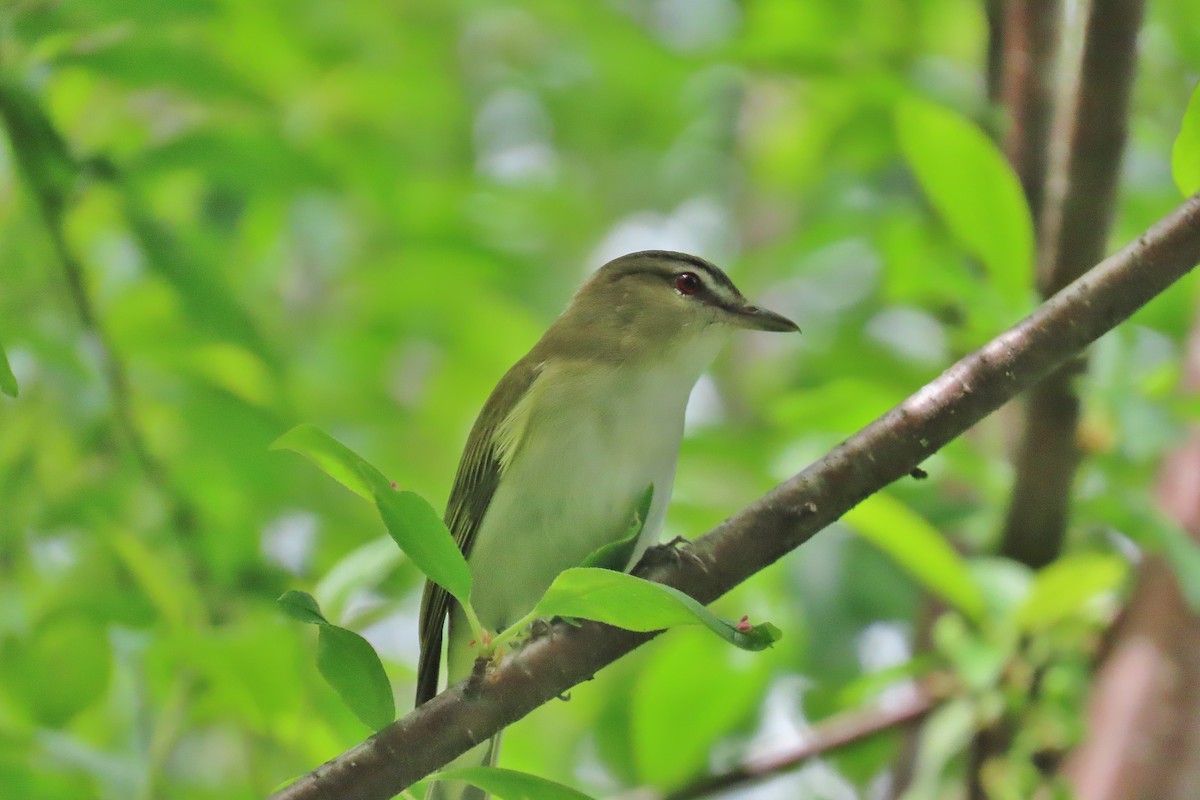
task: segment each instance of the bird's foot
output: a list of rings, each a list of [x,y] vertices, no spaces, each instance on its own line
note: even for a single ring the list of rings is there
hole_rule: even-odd
[[[702,557],[694,552],[691,548],[691,541],[681,536],[677,536],[667,542],[651,546],[644,553],[635,572],[643,569],[677,563],[682,559],[686,558],[692,561],[704,572],[708,571],[707,565]]]

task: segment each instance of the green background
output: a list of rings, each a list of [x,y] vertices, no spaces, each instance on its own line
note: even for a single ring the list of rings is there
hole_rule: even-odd
[[[0,32],[0,336],[21,392],[0,399],[0,796],[18,798],[252,798],[336,755],[369,734],[317,674],[315,631],[282,615],[274,600],[289,588],[314,592],[329,620],[364,633],[382,654],[402,714],[412,702],[420,574],[394,550],[372,508],[270,441],[299,422],[315,422],[440,509],[471,422],[496,380],[536,339],[589,271],[622,252],[651,247],[692,251],[723,266],[749,297],[798,320],[803,337],[739,333],[694,395],[666,535],[698,535],[793,473],[1034,307],[1028,213],[986,135],[1001,123],[984,92],[983,4],[956,0],[614,0],[596,3],[318,0],[3,0]],[[1006,408],[924,465],[930,478],[898,484],[857,535],[838,525],[717,603],[723,616],[775,622],[785,639],[766,653],[737,652],[701,630],[671,632],[506,732],[501,763],[600,794],[646,784],[665,790],[761,748],[794,742],[807,723],[866,703],[936,663],[979,689],[934,718],[920,766],[930,792],[959,781],[971,715],[1003,704],[1028,724],[1008,763],[1015,781],[1030,779],[1030,752],[1076,739],[1089,659],[1128,567],[1126,543],[1153,548],[1180,538],[1148,509],[1146,485],[1196,407],[1176,393],[1183,340],[1193,315],[1195,281],[1189,278],[1097,345],[1084,389],[1083,464],[1064,570],[1040,583],[1020,567],[985,558],[994,547],[1012,477],[1006,449],[1018,412]],[[1124,243],[1178,203],[1170,152],[1200,67],[1200,13],[1192,0],[1160,0],[1149,4],[1113,244]],[[834,798],[868,785],[894,757],[896,738],[863,743],[788,780]],[[935,630],[935,656],[909,661],[927,591],[989,598],[983,633],[950,611]],[[1056,664],[1051,699],[1024,699],[998,663]],[[921,571],[945,535],[968,556]],[[67,276],[79,266],[93,321],[85,324]],[[898,526],[916,530],[896,559],[883,539]],[[128,398],[112,392],[111,361],[128,373]],[[1016,645],[1022,632],[1042,643],[1032,654]]]

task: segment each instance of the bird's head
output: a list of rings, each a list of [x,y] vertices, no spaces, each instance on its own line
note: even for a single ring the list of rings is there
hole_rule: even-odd
[[[632,337],[648,342],[681,341],[692,336],[739,328],[763,331],[798,332],[800,327],[782,315],[751,304],[721,269],[694,255],[651,249],[611,260],[594,273],[577,293],[569,310],[608,335]]]

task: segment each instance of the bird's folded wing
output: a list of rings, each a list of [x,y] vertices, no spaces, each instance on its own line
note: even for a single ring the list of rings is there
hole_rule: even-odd
[[[510,369],[493,391],[476,421],[463,454],[447,506],[445,521],[464,556],[469,556],[476,535],[505,469],[519,444],[514,438],[514,429],[523,431],[524,425],[513,425],[511,417],[528,393],[540,371],[540,363],[524,359]],[[437,693],[444,624],[452,599],[444,589],[427,580],[421,604],[419,633],[420,643],[416,704],[420,705]]]

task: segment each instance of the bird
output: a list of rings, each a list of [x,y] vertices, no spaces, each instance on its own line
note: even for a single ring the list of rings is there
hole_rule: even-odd
[[[649,486],[652,501],[626,570],[659,538],[673,485],[687,403],[693,387],[735,329],[799,333],[791,319],[751,304],[719,267],[697,256],[667,250],[646,250],[618,257],[594,271],[530,351],[506,372],[489,396],[468,435],[443,518],[468,563],[472,578],[471,602],[485,631],[499,631],[530,612],[559,572],[580,565],[591,553],[623,536]],[[478,653],[464,611],[444,589],[427,580],[422,598],[419,626],[420,650],[416,697],[418,707],[437,693],[446,620],[447,686],[471,675]],[[434,781],[428,796],[438,800],[483,798],[484,792],[456,781]],[[499,735],[452,762],[454,767],[496,763]]]

